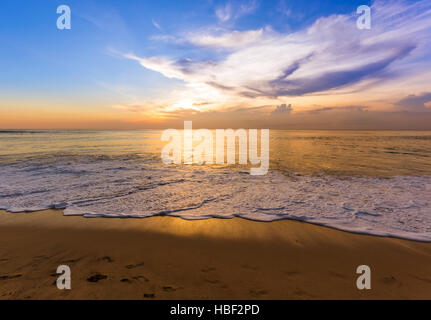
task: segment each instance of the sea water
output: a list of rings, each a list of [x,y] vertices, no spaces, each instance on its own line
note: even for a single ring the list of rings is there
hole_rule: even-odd
[[[395,131],[304,131],[270,130],[270,171],[264,176],[252,176],[245,166],[219,165],[165,165],[161,160],[161,151],[166,142],[161,141],[162,130],[109,131],[58,131],[0,130],[0,208],[13,212],[36,211],[49,208],[62,208],[65,215],[81,215],[87,217],[145,217],[167,215],[190,219],[227,218],[238,217],[259,221],[294,219],[327,226],[347,231],[425,241],[431,241],[431,132]]]

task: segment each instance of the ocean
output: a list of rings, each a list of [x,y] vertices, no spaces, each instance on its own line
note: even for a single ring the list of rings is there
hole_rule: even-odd
[[[174,216],[186,219],[231,218],[236,217],[265,222],[283,219],[299,220],[352,232],[431,242],[431,132],[395,131],[307,131],[270,130],[270,171],[264,176],[251,176],[246,165],[164,165],[161,160],[161,150],[167,144],[161,140],[162,130],[107,131],[70,131],[2,130],[0,134],[0,208],[12,212],[29,212],[52,208],[63,209],[64,215],[80,215],[86,217],[127,217]]]

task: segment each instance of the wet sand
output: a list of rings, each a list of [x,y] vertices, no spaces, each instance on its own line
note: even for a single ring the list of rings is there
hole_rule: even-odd
[[[47,210],[42,212],[13,214],[0,210],[0,299],[431,299],[431,244],[397,239],[354,234],[301,222],[286,220],[266,223],[249,221],[244,219],[187,221],[172,217],[157,217],[137,219],[64,217],[60,210]],[[58,290],[55,284],[57,278],[56,269],[61,264],[68,265],[72,272],[72,290]],[[363,264],[371,266],[371,290],[357,290],[356,285],[356,267]]]

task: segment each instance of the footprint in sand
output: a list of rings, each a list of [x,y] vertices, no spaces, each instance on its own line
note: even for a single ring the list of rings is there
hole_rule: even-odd
[[[142,279],[146,282],[149,282],[149,279],[144,276],[140,275],[136,276],[135,276],[131,279],[138,280]]]
[[[257,270],[257,267],[255,266],[250,266],[245,264],[241,266],[243,267],[242,268],[250,270]]]
[[[144,298],[155,298],[155,294],[153,293],[144,293]]]
[[[102,260],[105,261],[109,263],[112,263],[114,261],[111,257],[107,256],[105,256],[101,258],[98,260]]]
[[[37,255],[39,256],[34,256],[34,259],[47,259],[51,257],[44,255]]]
[[[101,280],[103,280],[109,278],[105,275],[101,274],[95,274],[93,275],[88,278],[87,279],[88,282],[97,282]]]
[[[267,294],[268,292],[266,290],[260,289],[256,289],[258,290],[249,290],[249,292],[252,296],[256,297],[260,297]]]
[[[212,284],[218,284],[220,281],[216,279],[205,278],[204,281],[205,281]]]
[[[295,270],[291,270],[293,271],[283,271],[283,273],[289,277],[293,277],[299,274],[299,272]]]
[[[431,284],[431,279],[427,278],[423,278],[418,276],[415,276],[415,278],[421,281]]]
[[[166,285],[162,287],[163,291],[168,292],[173,292],[179,289],[180,289],[180,288],[170,285]]]
[[[120,280],[121,282],[126,283],[132,283],[132,281],[131,280],[127,278],[124,278]]]
[[[398,287],[402,286],[402,283],[397,280],[397,279],[392,275],[385,277],[381,280],[384,284],[389,285],[393,285],[398,284]]]
[[[18,278],[22,276],[21,274],[17,274],[15,275],[6,275],[0,276],[0,280],[7,280],[14,279]]]
[[[64,264],[73,263],[77,262],[82,258],[78,258],[74,259],[71,259],[62,261],[61,263]]]
[[[127,269],[133,269],[139,267],[144,266],[144,262],[139,263],[134,265],[131,264],[126,266]]]
[[[296,288],[296,289],[293,294],[294,294],[295,299],[296,298],[314,298],[314,296],[304,291],[297,287]]]

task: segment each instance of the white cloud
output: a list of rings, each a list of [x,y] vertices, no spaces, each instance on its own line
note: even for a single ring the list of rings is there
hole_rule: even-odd
[[[157,23],[153,18],[152,21],[153,26],[159,30],[162,30],[162,28],[159,23]]]
[[[229,48],[240,47],[256,43],[262,39],[263,33],[263,29],[259,29],[257,30],[252,30],[241,32],[239,31],[227,32],[221,35],[203,34],[193,34],[188,36],[188,41],[195,45],[207,47],[225,48]]]
[[[164,57],[158,57],[140,58],[132,54],[127,54],[123,56],[125,57],[134,60],[138,61],[142,67],[158,72],[168,78],[174,78],[183,80],[187,80],[180,66],[177,66],[176,62]]]
[[[373,5],[372,30],[357,30],[356,25],[357,14],[345,15],[336,15],[320,18],[308,29],[289,34],[279,34],[268,28],[255,30],[226,32],[221,34],[193,33],[186,39],[195,45],[216,49],[227,48],[232,49],[219,61],[197,61],[189,59],[176,60],[165,57],[148,57],[142,58],[131,55],[125,56],[140,62],[143,67],[159,72],[167,77],[179,79],[190,85],[198,85],[218,92],[227,99],[231,98],[297,96],[327,92],[376,80],[382,81],[392,78],[391,72],[402,72],[400,61],[410,61],[421,55],[430,54],[429,41],[431,37],[431,2],[423,0],[409,6],[400,1],[378,1]],[[220,12],[220,19],[229,19],[232,15],[232,8],[228,3]]]
[[[232,15],[232,8],[230,3],[227,3],[225,6],[217,8],[215,12],[216,15],[219,20],[219,21],[224,22],[229,21]]]
[[[258,9],[259,5],[258,1],[256,0],[252,0],[250,1],[245,3],[241,3],[240,6],[239,14],[242,15],[252,14],[253,13]]]
[[[255,12],[259,6],[258,0],[251,0],[247,2],[233,1],[229,1],[223,6],[216,8],[215,13],[219,21],[223,23],[240,18],[240,17],[251,14]]]

